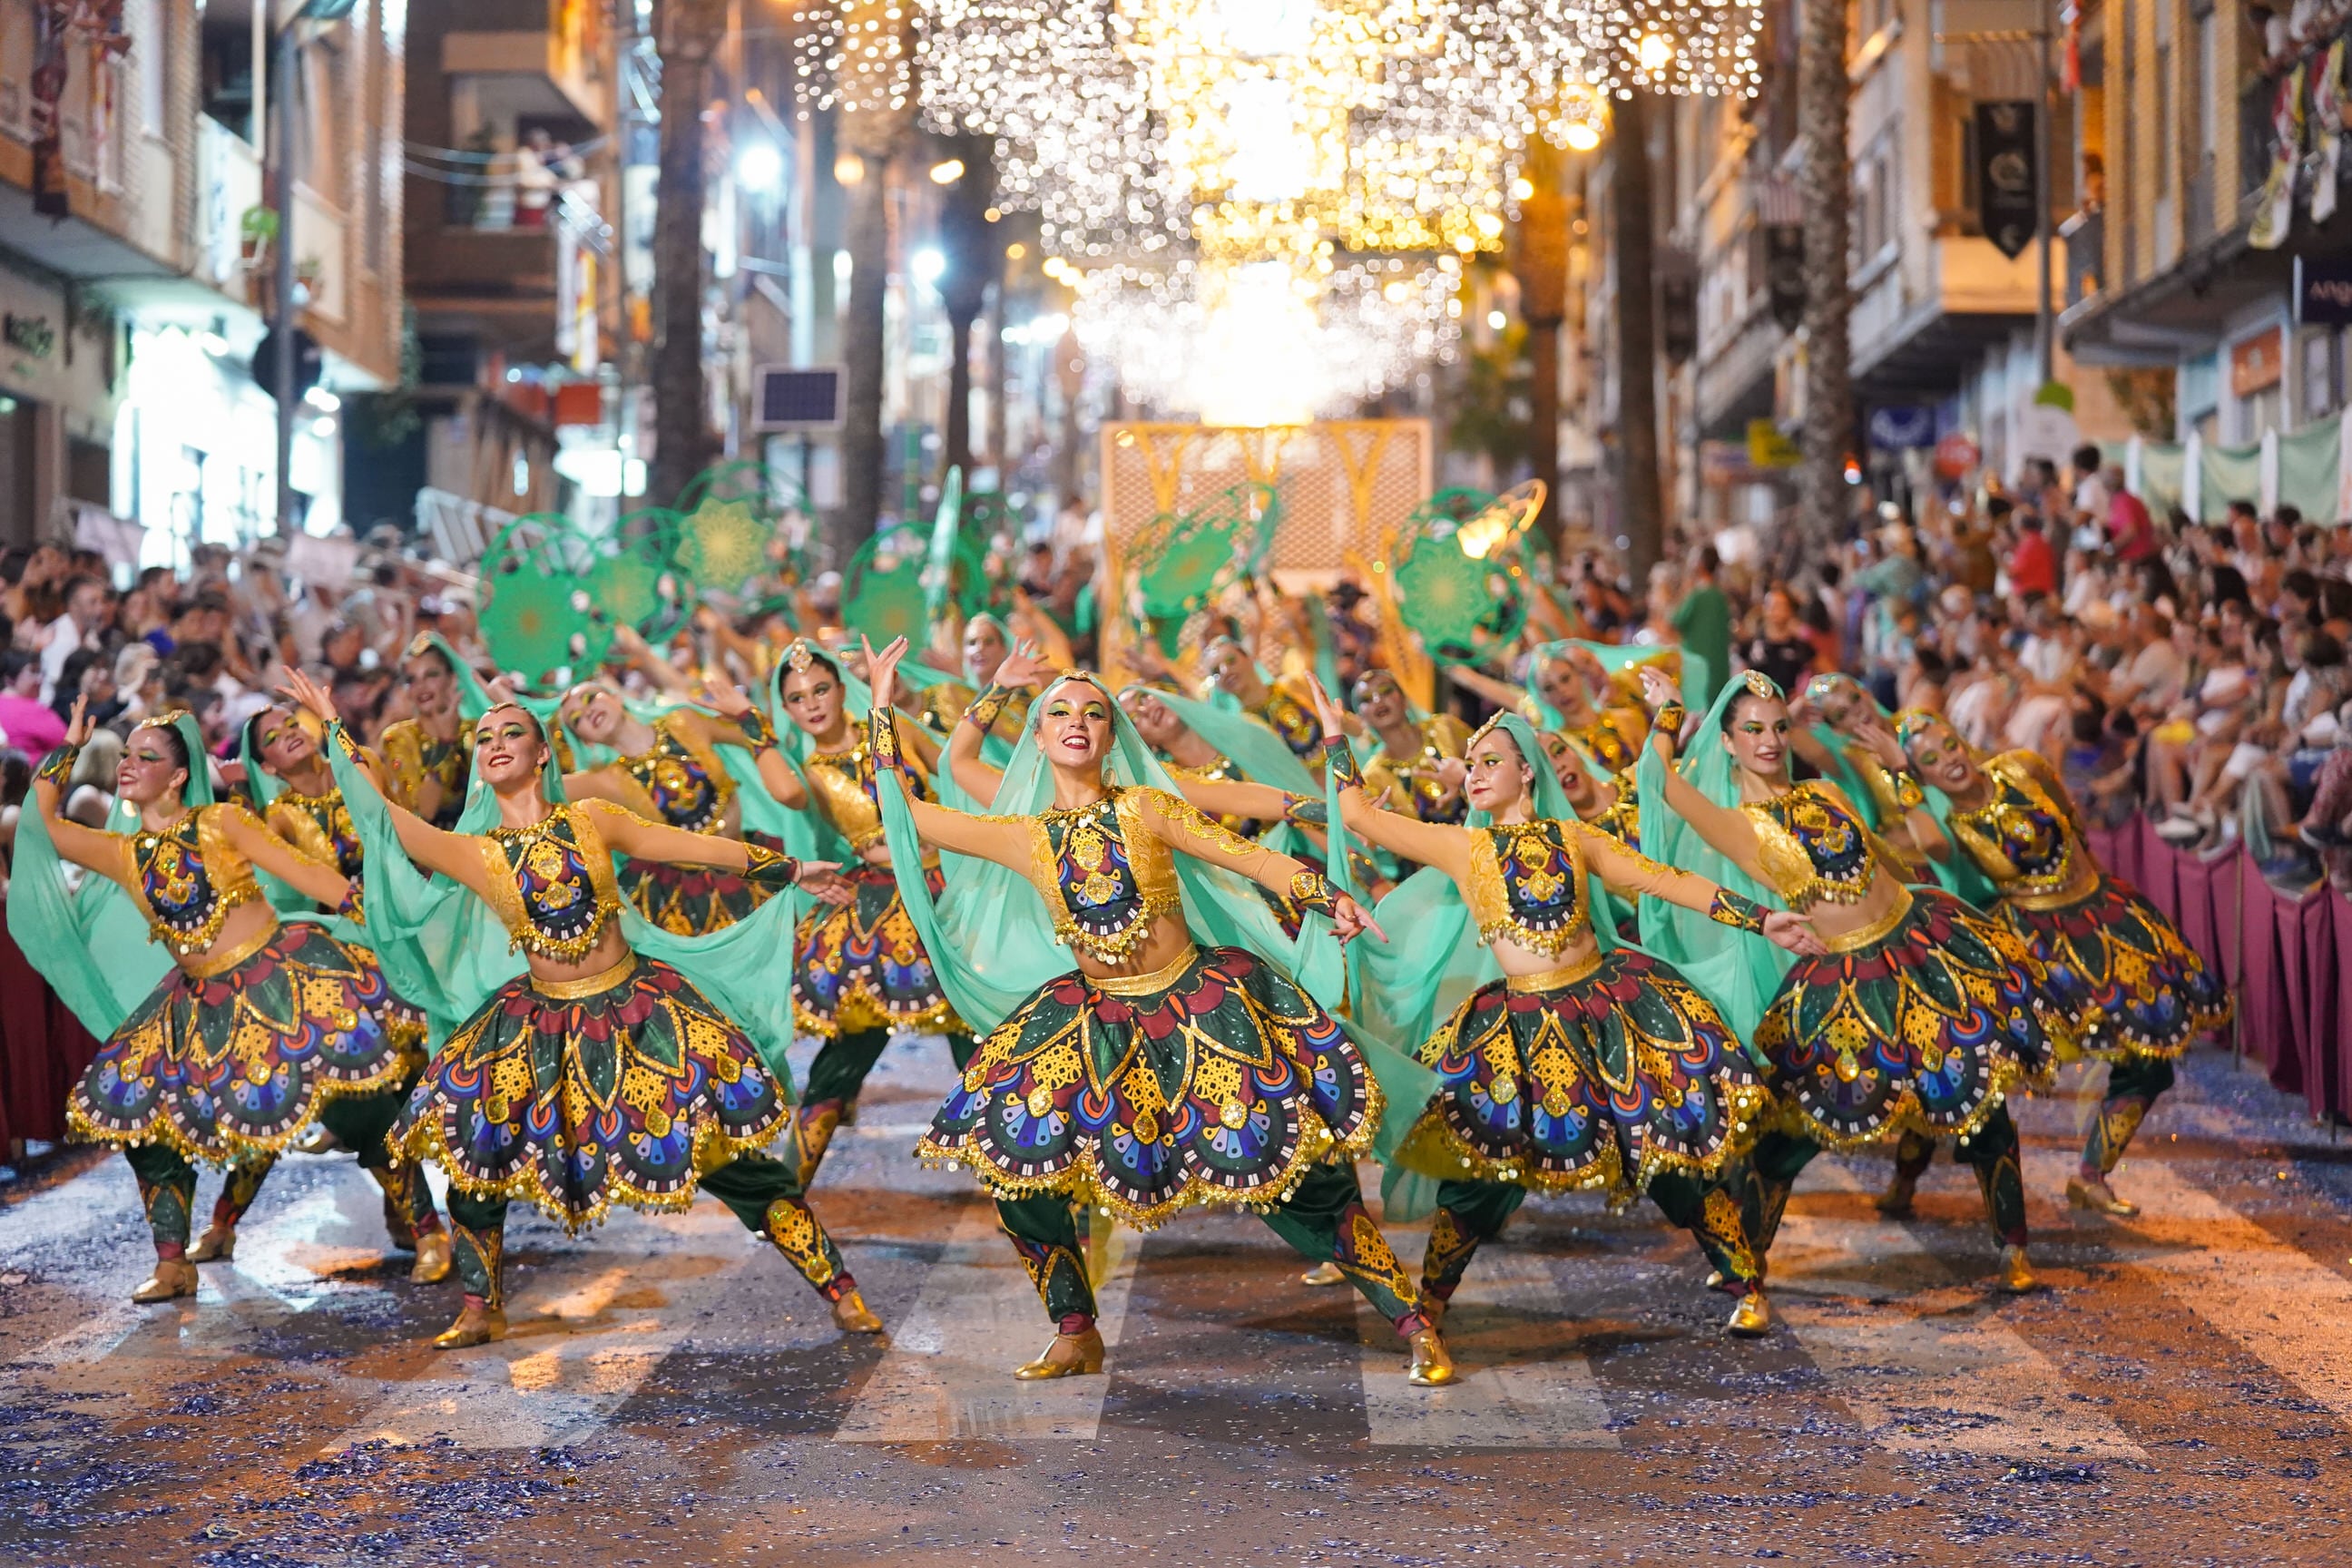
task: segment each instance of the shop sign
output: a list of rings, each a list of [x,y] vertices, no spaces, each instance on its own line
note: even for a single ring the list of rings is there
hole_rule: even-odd
[[[2298,256],[2294,260],[2294,290],[2295,321],[2302,326],[2340,327],[2352,325],[2352,261],[2336,259],[2317,260]]]
[[[1801,459],[1801,448],[1783,432],[1772,419],[1750,420],[1748,426],[1747,442],[1749,464],[1758,468],[1782,468],[1795,467]]]
[[[2282,330],[2275,326],[2230,347],[2230,383],[2232,395],[2242,398],[2278,384],[2284,374]]]
[[[1870,445],[1885,450],[1896,451],[1931,446],[1934,442],[1935,417],[1933,408],[1916,405],[1895,405],[1874,408],[1869,417],[1868,431]]]
[[[1980,102],[1975,106],[1976,154],[1980,226],[1986,237],[2011,260],[2018,258],[2033,240],[2040,226],[2041,185],[2034,153],[2037,106],[2030,100]]]

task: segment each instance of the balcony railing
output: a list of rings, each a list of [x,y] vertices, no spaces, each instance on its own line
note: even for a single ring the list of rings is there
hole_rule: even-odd
[[[2065,245],[2065,303],[2070,308],[2097,294],[2105,284],[2105,214],[2095,207],[2073,215],[2062,224],[2059,232]]]
[[[2211,237],[2215,231],[2214,163],[2209,153],[2186,184],[2184,209],[2184,248],[2194,246]]]

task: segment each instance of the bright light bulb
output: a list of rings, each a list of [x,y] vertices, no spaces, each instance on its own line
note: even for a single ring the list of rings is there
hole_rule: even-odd
[[[739,153],[736,162],[736,173],[739,183],[747,190],[761,193],[772,192],[780,186],[784,174],[784,163],[781,153],[772,142],[757,141],[748,144]]]
[[[1655,75],[1663,73],[1675,58],[1675,47],[1673,41],[1662,33],[1651,32],[1643,36],[1637,47],[1637,58],[1642,69],[1646,73]]]
[[[1600,130],[1590,121],[1580,120],[1570,124],[1566,129],[1564,139],[1569,148],[1579,153],[1589,153],[1597,148],[1601,141]]]
[[[1523,176],[1513,181],[1510,189],[1512,199],[1522,202],[1531,198],[1534,194],[1533,183]]]
[[[1020,260],[1027,255],[1027,249],[1024,243],[1016,241],[1007,246],[1005,253],[1008,259]]]
[[[927,285],[935,285],[943,275],[946,268],[946,259],[941,252],[934,248],[925,248],[913,253],[909,259],[910,269],[917,279]]]
[[[1502,310],[1493,310],[1487,314],[1486,322],[1490,329],[1498,331],[1503,331],[1507,325],[1507,316]]]
[[[834,165],[834,175],[838,184],[845,186],[855,185],[864,180],[866,170],[863,159],[854,153],[844,152],[838,155]]]
[[[933,165],[929,172],[931,182],[943,186],[954,184],[961,178],[965,172],[965,164],[961,159],[950,158]]]

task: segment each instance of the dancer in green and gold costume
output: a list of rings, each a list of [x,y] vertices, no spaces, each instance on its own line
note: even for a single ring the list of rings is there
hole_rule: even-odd
[[[1330,699],[1316,691],[1344,826],[1450,881],[1452,897],[1431,899],[1426,872],[1381,907],[1415,943],[1401,974],[1367,983],[1391,992],[1424,987],[1470,934],[1499,973],[1462,1003],[1420,1049],[1443,1088],[1426,1108],[1397,1108],[1421,1119],[1403,1158],[1416,1169],[1432,1158],[1443,1172],[1422,1279],[1423,1298],[1442,1313],[1480,1244],[1495,1236],[1528,1193],[1599,1189],[1625,1201],[1645,1191],[1672,1221],[1690,1230],[1737,1303],[1727,1326],[1733,1334],[1759,1335],[1770,1326],[1760,1259],[1724,1173],[1751,1146],[1770,1098],[1759,1071],[1710,1001],[1671,967],[1619,942],[1592,918],[1596,883],[1681,906],[1806,954],[1826,951],[1804,920],[1654,863],[1571,817],[1529,725],[1514,714],[1498,715],[1469,741],[1466,826],[1428,823],[1371,804]],[[1415,1010],[1393,996],[1378,997],[1366,1012],[1399,1016]]]
[[[2109,1065],[2105,1095],[2067,1193],[2073,1205],[2113,1215],[2132,1215],[2137,1208],[2116,1195],[2107,1180],[2150,1106],[2175,1080],[2173,1063],[2201,1035],[2227,1025],[2232,1004],[2221,980],[2188,945],[2177,928],[2139,892],[2099,867],[2085,840],[2082,820],[2061,778],[2040,754],[2021,749],[1982,758],[1937,714],[1910,710],[1898,717],[1901,745],[1921,777],[1949,799],[1944,826],[1959,850],[1999,892],[1991,909],[2047,967],[2045,988],[2065,1014],[2076,1050]],[[1899,1152],[1896,1184],[1881,1206],[1905,1207],[1930,1150],[1908,1141]]]
[[[2001,1250],[2001,1287],[2013,1292],[2034,1289],[2017,1134],[2003,1101],[2013,1089],[2045,1077],[2064,1025],[2043,994],[2044,967],[2010,930],[1939,889],[1905,887],[1901,858],[1864,826],[1855,807],[1833,784],[1789,780],[1790,716],[1777,685],[1753,670],[1731,682],[1696,736],[1688,771],[1673,766],[1675,726],[1660,725],[1642,765],[1643,840],[1650,855],[1810,915],[1830,952],[1788,965],[1769,944],[1699,924],[1650,900],[1640,910],[1643,946],[1671,959],[1717,998],[1772,1065],[1783,1123],[1761,1138],[1752,1158],[1751,1237],[1768,1248],[1795,1177],[1818,1152],[1896,1144],[1906,1133],[1956,1137],[1977,1173]],[[1905,775],[1911,829],[1924,839],[1939,836],[1916,784]]]
[[[1251,1206],[1306,1256],[1336,1263],[1411,1344],[1413,1382],[1450,1383],[1454,1368],[1410,1279],[1362,1204],[1351,1159],[1373,1147],[1385,1096],[1364,1049],[1273,955],[1292,950],[1262,906],[1232,885],[1235,875],[1277,888],[1346,940],[1368,926],[1361,910],[1308,867],[1227,833],[1175,794],[1103,684],[1075,673],[1053,681],[1034,703],[1023,746],[992,795],[999,815],[975,816],[908,797],[887,708],[901,644],[869,658],[886,829],[904,857],[922,839],[967,857],[940,908],[907,858],[897,864],[908,907],[940,933],[932,946],[969,1016],[992,1023],[918,1152],[968,1166],[989,1190],[1057,1329],[1051,1346],[1015,1375],[1040,1379],[1100,1371],[1105,1354],[1070,1206],[1076,1197],[1143,1228],[1196,1205]]]
[[[66,743],[42,764],[32,789],[36,809],[22,819],[8,915],[19,945],[104,1044],[68,1099],[68,1118],[75,1138],[121,1147],[137,1177],[158,1261],[132,1299],[155,1302],[194,1293],[197,1271],[187,1249],[197,1160],[226,1169],[232,1190],[321,1119],[373,1168],[386,1163],[383,1137],[398,1108],[396,1089],[412,1062],[385,1020],[391,994],[373,952],[311,921],[280,921],[256,880],[261,872],[348,916],[355,907],[355,889],[330,865],[309,858],[272,833],[241,804],[214,802],[194,721],[184,714],[144,722],[131,732],[117,774],[117,832],[91,828],[58,816],[59,792],[92,728],[78,702]],[[69,892],[58,874],[58,857],[97,874]],[[161,982],[153,982],[155,949],[169,957]],[[135,942],[136,921],[154,950]]]
[[[385,725],[377,743],[385,773],[386,796],[438,826],[452,827],[464,808],[475,721],[491,700],[475,675],[439,636],[425,632],[413,638],[403,654],[400,673],[414,715]]]
[[[612,856],[719,867],[778,891],[807,881],[821,890],[833,882],[830,868],[736,841],[651,823],[609,802],[565,803],[540,721],[517,705],[494,706],[476,726],[475,771],[487,800],[472,816],[496,821],[483,831],[448,833],[383,800],[368,779],[324,689],[298,673],[288,689],[329,727],[333,765],[362,834],[397,835],[381,857],[415,866],[370,864],[370,921],[383,946],[395,948],[429,924],[464,932],[486,912],[523,958],[523,971],[498,984],[449,1035],[415,1089],[390,1140],[405,1158],[438,1164],[446,1175],[464,1307],[436,1344],[455,1349],[504,1334],[502,1235],[509,1201],[526,1199],[571,1231],[597,1223],[613,1205],[681,1210],[707,1189],[772,1245],[831,1303],[835,1325],[851,1331],[879,1331],[840,1256],[805,1201],[794,1165],[761,1152],[790,1119],[790,1081],[777,1068],[781,1041],[765,1049],[673,963],[638,952],[624,931]],[[718,955],[737,931],[684,940],[641,924],[639,941],[670,940],[675,952]],[[752,952],[735,955],[735,969],[764,969],[768,930],[746,923]],[[433,942],[434,952],[479,952],[485,943],[471,938]]]

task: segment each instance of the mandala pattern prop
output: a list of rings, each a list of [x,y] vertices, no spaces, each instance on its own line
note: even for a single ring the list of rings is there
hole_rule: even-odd
[[[1207,504],[1180,516],[1165,514],[1155,521],[1129,552],[1143,615],[1153,622],[1179,619],[1210,604],[1234,584],[1255,573],[1264,561],[1279,523],[1282,510],[1277,493],[1269,484],[1252,482],[1231,488]]]
[[[929,620],[926,585],[930,540],[921,529],[901,523],[879,533],[860,549],[843,575],[842,617],[845,625],[857,627],[879,646],[885,639],[903,636],[919,644],[925,638]]]
[[[1546,493],[1539,481],[1531,481],[1499,497],[1465,489],[1441,491],[1419,509],[1391,556],[1391,576],[1401,615],[1433,657],[1477,663],[1508,645],[1527,622],[1530,578],[1519,557],[1522,540]]]
[[[502,531],[481,562],[478,614],[480,630],[499,668],[541,689],[564,684],[600,663],[612,640],[614,623],[590,591],[599,546],[559,514],[539,513],[518,518]]]

